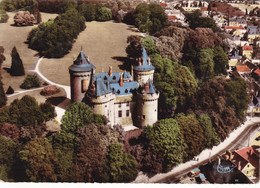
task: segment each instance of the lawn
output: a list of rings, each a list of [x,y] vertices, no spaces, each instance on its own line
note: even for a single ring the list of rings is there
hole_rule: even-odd
[[[127,45],[127,37],[131,35],[140,35],[140,33],[134,28],[130,26],[123,23],[116,23],[112,21],[104,22],[94,22],[86,22],[87,27],[84,31],[80,33],[69,54],[66,55],[62,58],[56,59],[54,58],[50,59],[44,58],[41,63],[40,67],[40,71],[48,78],[53,81],[60,84],[66,85],[70,85],[70,79],[69,75],[68,68],[73,62],[73,57],[76,58],[79,53],[82,49],[89,58],[92,63],[96,66],[96,72],[108,71],[110,65],[113,67],[113,71],[117,72],[122,71],[127,68],[123,62],[125,60],[126,54],[125,49]]]
[[[11,86],[15,90],[20,90],[19,86],[20,86],[23,81],[25,77],[25,76],[12,77],[6,70],[3,69],[6,68],[10,68],[11,66],[11,55],[10,55],[13,47],[16,46],[18,53],[19,53],[24,65],[25,71],[27,67],[28,67],[32,64],[35,58],[34,56],[38,53],[37,52],[28,48],[28,45],[25,43],[28,35],[30,31],[31,31],[33,27],[37,27],[37,25],[32,26],[20,27],[13,26],[13,18],[15,14],[16,13],[8,13],[9,17],[8,22],[6,23],[0,23],[0,45],[4,47],[5,51],[4,54],[6,58],[6,59],[2,65],[1,74],[3,78],[2,80],[4,84],[4,88],[6,91],[9,86]],[[56,14],[50,14],[42,13],[42,21],[45,22],[50,18],[54,18],[58,15]]]

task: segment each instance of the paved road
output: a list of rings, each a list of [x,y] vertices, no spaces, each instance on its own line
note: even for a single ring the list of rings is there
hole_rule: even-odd
[[[246,135],[250,132],[253,132],[258,124],[260,123],[260,118],[258,117],[251,118],[253,119],[248,118],[246,122],[231,133],[230,133],[229,137],[226,138],[224,142],[220,143],[218,146],[214,146],[211,150],[207,149],[203,150],[197,157],[200,159],[197,161],[189,161],[178,166],[173,168],[170,172],[158,174],[149,179],[147,176],[141,176],[143,175],[138,176],[134,183],[161,183],[172,182],[193,169],[203,164],[209,163],[208,162],[211,155],[211,159],[215,159],[218,154],[222,154],[228,149],[236,148],[236,147],[247,139]]]

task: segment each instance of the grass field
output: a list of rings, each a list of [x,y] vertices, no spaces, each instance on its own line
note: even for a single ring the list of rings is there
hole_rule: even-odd
[[[13,47],[16,46],[18,52],[23,62],[25,70],[30,64],[34,63],[33,62],[35,57],[34,57],[37,52],[28,48],[28,45],[25,43],[28,35],[30,31],[31,31],[33,27],[38,27],[35,25],[36,26],[17,27],[13,26],[13,18],[15,14],[16,13],[8,13],[9,17],[8,22],[6,23],[0,23],[0,45],[4,47],[5,51],[4,54],[6,58],[6,59],[2,65],[1,73],[3,78],[2,80],[4,84],[4,88],[6,91],[9,86],[12,86],[14,90],[20,90],[19,86],[20,86],[23,81],[25,76],[13,77],[5,70],[2,68],[10,68],[11,64],[11,55],[10,55]],[[50,18],[54,18],[58,15],[56,14],[50,14],[42,13],[42,21],[45,22]]]
[[[68,68],[73,62],[73,56],[77,57],[82,48],[86,55],[89,56],[90,60],[96,67],[96,72],[108,71],[109,66],[113,66],[113,71],[121,71],[125,69],[123,65],[122,59],[126,57],[125,49],[127,45],[127,37],[131,35],[141,35],[135,28],[122,23],[114,23],[113,21],[105,22],[94,22],[86,22],[87,27],[84,31],[80,33],[69,54],[65,55],[63,58],[55,59],[48,59],[44,58],[41,63],[40,67],[40,71],[48,78],[52,81],[65,85],[70,85],[70,79],[69,75]]]

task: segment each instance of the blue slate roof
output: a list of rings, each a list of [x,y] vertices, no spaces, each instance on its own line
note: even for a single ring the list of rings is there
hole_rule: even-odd
[[[243,18],[238,18],[234,17],[236,18],[232,18],[231,17],[230,22],[238,22],[240,24],[246,24],[247,23],[245,19]]]
[[[143,62],[139,67],[139,65],[134,67],[134,70],[143,71],[150,71],[155,69],[156,68],[152,65],[148,65],[148,56],[146,52],[145,48],[143,48],[142,56],[143,60]]]
[[[74,60],[74,64],[69,67],[69,70],[75,72],[88,72],[92,70],[93,68],[93,71],[96,67],[90,62],[88,60],[85,55],[83,51],[81,51],[78,56],[76,60]]]
[[[94,75],[94,80],[98,79],[99,78],[100,78],[104,81],[102,82],[106,82],[108,81],[110,83],[118,83],[120,79],[120,73],[118,72],[113,72],[111,76],[109,76],[109,74],[105,72],[101,72],[103,73],[98,73]]]
[[[230,55],[229,53],[231,59],[240,59],[240,57],[237,51],[235,50],[231,52],[230,51]]]
[[[206,179],[205,175],[202,173],[199,174],[200,178],[201,179]]]
[[[129,80],[131,77],[130,73],[125,71],[123,74],[123,79],[125,80]]]
[[[101,96],[112,92],[112,90],[111,90],[109,82],[104,83],[102,79],[101,78],[97,78],[96,83],[96,90],[95,92],[96,96]]]
[[[132,91],[136,90],[138,87],[138,83],[135,81],[131,81],[133,82],[124,82],[123,86],[120,86],[119,83],[112,83],[110,86],[112,90],[113,93],[117,95],[127,95],[132,94]]]
[[[153,94],[157,92],[156,88],[155,87],[151,81],[150,78],[148,82],[149,82],[149,89],[148,93],[151,94]]]

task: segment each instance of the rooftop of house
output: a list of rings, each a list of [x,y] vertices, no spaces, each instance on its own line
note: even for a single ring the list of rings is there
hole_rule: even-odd
[[[201,7],[200,10],[203,11],[208,11],[208,8],[206,7]]]
[[[167,7],[167,3],[160,3],[160,6],[163,7]]]
[[[257,97],[253,96],[252,95],[251,100],[249,104],[249,106],[258,107],[260,107],[260,97]]]
[[[240,26],[226,26],[225,29],[231,29],[240,30],[244,30],[244,27]]]
[[[178,19],[176,16],[172,15],[168,15],[168,19],[170,19],[174,20]]]
[[[118,83],[112,83],[110,86],[112,90],[113,93],[120,96],[123,95],[127,95],[132,94],[132,92],[138,88],[138,83],[135,81],[131,81],[133,82],[124,82],[123,85],[121,85]]]
[[[230,18],[230,22],[238,22],[240,24],[246,24],[247,23],[245,19],[244,18],[240,18],[234,17],[235,18]]]
[[[244,51],[252,51],[253,49],[253,47],[251,46],[244,46],[242,47]]]
[[[138,64],[138,65],[134,67],[134,70],[141,71],[150,71],[155,69],[155,67],[153,66],[148,58],[147,53],[145,49],[146,48],[143,48],[142,57],[142,61],[143,59],[142,63],[140,58]]]
[[[258,68],[253,72],[256,74],[260,76],[260,69]]]
[[[144,93],[149,94],[153,94],[158,92],[150,79],[149,79],[147,83],[140,89],[142,90],[139,90],[140,92],[144,94]]]
[[[251,35],[259,35],[260,33],[260,28],[256,26],[248,26],[248,34]]]
[[[240,59],[240,57],[237,50],[233,50],[229,53],[230,59]]]
[[[250,162],[255,168],[259,169],[259,152],[256,150],[257,146],[249,146],[251,147],[244,148],[240,150],[234,152],[237,154],[242,157],[242,158],[248,162]]]
[[[76,59],[74,60],[73,65],[72,64],[69,68],[70,71],[77,72],[86,72],[86,71],[88,72],[95,69],[96,68],[89,60],[86,56],[83,51],[81,51]]]
[[[236,66],[236,70],[239,72],[250,72],[250,71],[249,67],[248,67],[244,65],[245,66]]]

